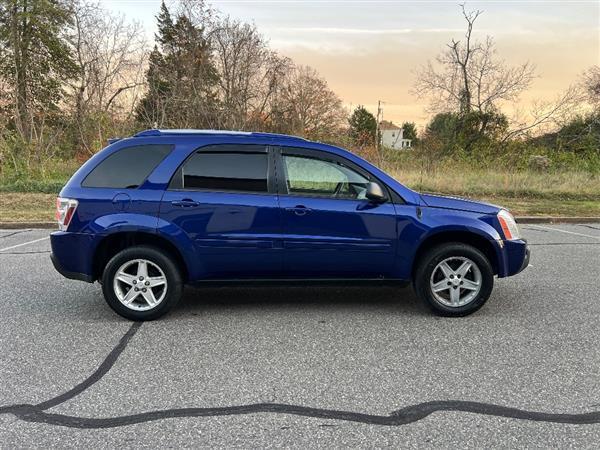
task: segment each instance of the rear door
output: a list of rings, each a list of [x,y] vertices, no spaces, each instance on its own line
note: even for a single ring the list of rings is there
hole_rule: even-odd
[[[175,224],[189,236],[195,245],[199,264],[206,278],[278,277],[282,272],[282,252],[275,245],[281,234],[281,219],[273,172],[274,161],[266,146],[258,145],[227,145],[202,147],[189,156],[175,174],[168,189],[163,198],[160,217]]]
[[[280,147],[277,152],[277,167],[279,198],[283,220],[284,275],[289,277],[340,278],[356,277],[365,278],[378,278],[390,276],[394,269],[397,237],[395,207],[391,200],[379,204],[371,202],[365,197],[367,182],[374,181],[370,175],[357,166],[341,157],[324,152],[300,148]]]

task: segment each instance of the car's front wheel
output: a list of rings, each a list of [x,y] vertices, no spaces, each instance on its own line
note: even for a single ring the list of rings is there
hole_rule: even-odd
[[[105,299],[110,307],[120,315],[128,319],[138,321],[153,320],[167,313],[181,298],[183,289],[181,276],[178,267],[168,254],[156,248],[145,246],[137,246],[122,250],[109,260],[105,267],[102,278],[102,286]]]
[[[482,252],[471,246],[460,243],[448,243],[436,247],[430,250],[419,259],[414,281],[415,289],[419,297],[427,303],[435,313],[447,316],[464,316],[479,310],[488,299],[493,289],[494,275],[490,262]]]

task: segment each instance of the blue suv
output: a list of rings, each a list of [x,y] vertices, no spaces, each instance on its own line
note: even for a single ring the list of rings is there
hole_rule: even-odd
[[[52,260],[57,271],[68,278],[101,283],[105,299],[114,311],[131,320],[153,320],[163,315],[179,301],[185,284],[221,283],[245,281],[312,282],[351,281],[413,283],[416,292],[438,315],[463,316],[478,310],[490,296],[495,276],[505,277],[519,273],[529,264],[529,249],[509,211],[489,204],[415,192],[351,152],[329,145],[285,135],[203,130],[146,130],[126,139],[114,140],[82,166],[58,194],[56,215],[60,230],[51,234]]]

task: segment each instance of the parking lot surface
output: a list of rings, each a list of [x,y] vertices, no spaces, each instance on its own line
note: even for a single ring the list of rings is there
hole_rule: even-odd
[[[48,230],[0,230],[0,448],[43,446],[80,447],[151,446],[174,447],[419,447],[597,447],[600,437],[600,224],[577,225],[521,225],[532,247],[531,267],[515,277],[497,280],[494,292],[485,307],[469,318],[437,318],[418,302],[410,288],[379,287],[252,287],[187,289],[183,302],[163,320],[135,325],[116,316],[104,302],[99,285],[67,280],[54,271],[49,258]]]

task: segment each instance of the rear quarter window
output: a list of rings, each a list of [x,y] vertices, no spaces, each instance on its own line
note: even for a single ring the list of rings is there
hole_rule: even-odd
[[[136,188],[140,186],[152,172],[173,149],[173,145],[140,145],[122,148],[101,161],[85,178],[81,184],[84,187],[111,188],[121,189],[128,188]]]

